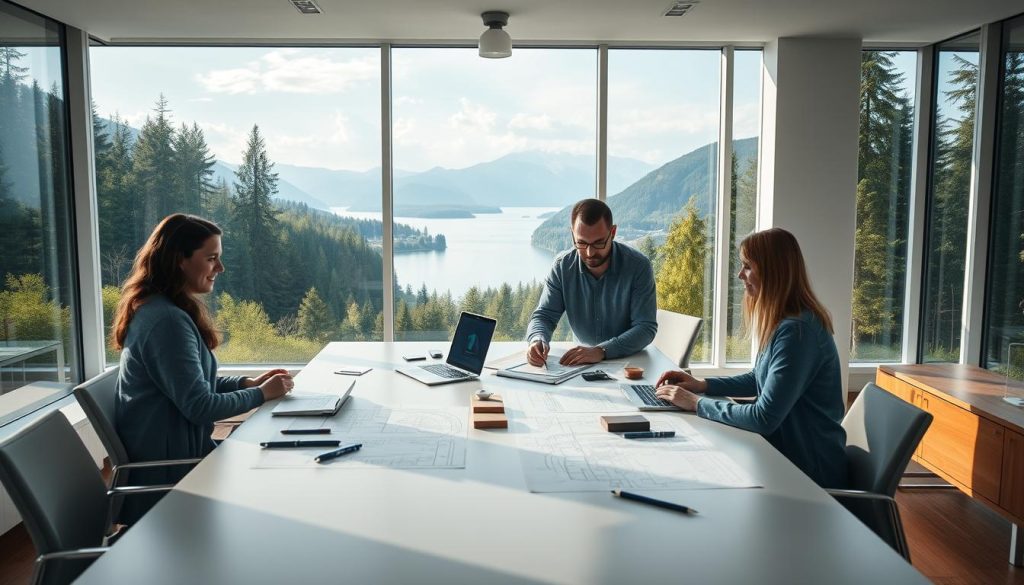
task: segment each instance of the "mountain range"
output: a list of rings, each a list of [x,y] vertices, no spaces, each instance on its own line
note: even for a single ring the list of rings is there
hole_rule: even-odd
[[[435,167],[421,172],[394,170],[394,207],[422,210],[431,207],[553,207],[567,205],[583,197],[594,196],[595,156],[525,151],[508,154],[497,159],[462,168]],[[379,168],[362,171],[336,170],[276,163],[274,169],[279,175],[277,198],[301,202],[317,208],[346,207],[354,211],[381,211],[381,172]],[[632,158],[609,157],[609,191],[621,190],[649,172],[654,166]],[[234,181],[236,165],[217,160],[212,168],[215,182],[223,178],[230,186]],[[113,126],[109,120],[100,119],[107,133],[112,134]],[[129,128],[133,141],[138,139],[138,129]]]

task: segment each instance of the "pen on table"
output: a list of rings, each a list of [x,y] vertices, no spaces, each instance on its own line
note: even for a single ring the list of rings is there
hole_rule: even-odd
[[[325,462],[349,453],[357,451],[361,448],[362,444],[355,444],[344,447],[318,455],[315,459],[316,462],[321,463]]]
[[[288,448],[311,447],[336,447],[340,444],[340,440],[297,440],[293,441],[268,441],[260,443],[261,447],[268,448]]]
[[[686,506],[644,496],[618,489],[612,490],[612,492],[615,496],[630,500],[655,506],[687,514],[696,514],[697,510]]]
[[[671,438],[675,436],[675,431],[634,431],[630,432],[624,432],[623,437],[627,439],[660,438]]]

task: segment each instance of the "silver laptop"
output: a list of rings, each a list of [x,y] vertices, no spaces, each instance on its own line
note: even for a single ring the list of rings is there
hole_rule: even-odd
[[[650,384],[621,384],[620,388],[629,401],[641,411],[676,411],[681,409],[672,403],[657,397],[655,394],[656,387]]]
[[[446,363],[431,364],[396,368],[395,371],[430,386],[478,379],[483,367],[497,321],[488,317],[462,312],[447,355]]]

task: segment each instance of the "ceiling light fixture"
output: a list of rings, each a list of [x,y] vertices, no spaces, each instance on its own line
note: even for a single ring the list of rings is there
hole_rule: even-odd
[[[486,58],[505,58],[511,56],[512,48],[511,36],[502,28],[508,24],[509,13],[500,11],[488,11],[481,14],[484,25],[489,27],[479,38],[479,56]]]

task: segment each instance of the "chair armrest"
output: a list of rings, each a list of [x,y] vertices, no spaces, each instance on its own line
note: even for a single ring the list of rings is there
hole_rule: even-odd
[[[163,460],[129,463],[112,467],[111,486],[114,487],[118,486],[119,475],[122,470],[142,469],[149,468],[155,468],[172,466],[193,465],[197,464],[203,460],[200,458],[191,458],[187,459]]]
[[[113,488],[107,491],[107,496],[110,497],[117,496],[167,492],[173,489],[174,485],[159,485],[155,486],[125,486]]]
[[[837,499],[847,498],[858,499],[888,501],[895,503],[895,501],[892,497],[882,494],[860,490],[834,489],[826,489],[825,492]]]
[[[42,580],[46,563],[53,561],[80,560],[96,559],[107,551],[109,547],[90,547],[42,554],[36,558],[31,583],[36,584],[42,583]]]

